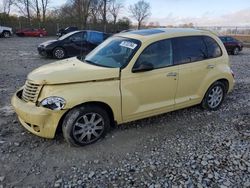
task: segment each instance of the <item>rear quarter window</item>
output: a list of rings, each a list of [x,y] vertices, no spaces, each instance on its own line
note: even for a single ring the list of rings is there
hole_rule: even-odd
[[[218,43],[212,38],[208,36],[204,36],[203,38],[207,48],[207,58],[214,58],[222,56],[222,51]]]

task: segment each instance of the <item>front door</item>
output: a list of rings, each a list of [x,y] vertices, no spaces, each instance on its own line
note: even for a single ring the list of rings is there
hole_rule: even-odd
[[[86,46],[86,32],[80,32],[76,33],[72,35],[68,38],[66,43],[64,44],[64,48],[66,48],[68,54],[66,55],[71,56],[75,56],[83,54],[85,54],[86,48],[85,50]]]
[[[162,113],[173,110],[175,105],[174,99],[176,91],[178,79],[178,73],[177,66],[172,66],[173,62],[172,47],[171,40],[163,40],[154,43],[145,48],[137,60],[132,70],[137,70],[137,71],[126,74],[121,73],[121,82],[122,104],[122,109],[123,121],[129,121]],[[140,72],[140,67],[146,67],[150,68],[151,65],[153,70],[141,70]]]

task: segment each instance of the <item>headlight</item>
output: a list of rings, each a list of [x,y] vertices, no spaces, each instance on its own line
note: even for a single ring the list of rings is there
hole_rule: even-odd
[[[66,102],[63,98],[55,96],[50,96],[52,97],[45,98],[45,99],[41,101],[40,106],[42,106],[49,109],[54,110],[60,110],[65,106]]]

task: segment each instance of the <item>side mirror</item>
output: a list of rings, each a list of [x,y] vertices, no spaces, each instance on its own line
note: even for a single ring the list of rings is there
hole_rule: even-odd
[[[153,64],[146,62],[141,63],[138,67],[133,67],[132,72],[134,73],[139,72],[143,72],[150,71],[154,69]]]

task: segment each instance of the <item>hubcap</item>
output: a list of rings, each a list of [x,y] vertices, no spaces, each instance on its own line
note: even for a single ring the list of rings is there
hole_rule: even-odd
[[[55,52],[55,56],[59,59],[63,58],[64,56],[64,51],[60,49],[57,49]]]
[[[83,144],[87,144],[95,141],[99,139],[102,134],[104,130],[104,120],[102,116],[96,113],[87,113],[77,119],[77,120],[73,127],[73,137],[79,142]]]
[[[213,88],[210,92],[208,96],[208,104],[210,108],[216,108],[221,103],[223,96],[223,89],[219,86],[217,86]]]

